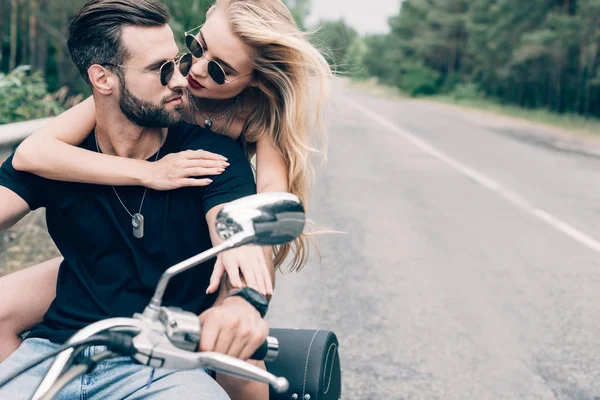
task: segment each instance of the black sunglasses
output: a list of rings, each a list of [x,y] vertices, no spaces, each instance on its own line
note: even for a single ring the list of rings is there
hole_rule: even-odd
[[[103,63],[106,65],[110,65],[118,67],[136,70],[156,74],[160,74],[160,81],[163,86],[167,86],[173,76],[176,66],[178,66],[181,74],[185,77],[188,75],[191,68],[193,59],[191,53],[186,53],[177,58],[169,60],[162,64],[159,70],[137,68],[118,64]]]
[[[228,84],[251,74],[251,73],[243,75],[233,80],[227,80],[224,68],[217,62],[206,57],[204,47],[196,37],[197,36],[190,34],[203,26],[201,25],[185,33],[185,42],[188,50],[194,58],[206,58],[208,65],[207,64],[208,73],[212,80],[219,85]]]

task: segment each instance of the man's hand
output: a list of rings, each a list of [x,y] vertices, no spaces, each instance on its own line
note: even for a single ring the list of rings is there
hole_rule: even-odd
[[[244,360],[248,360],[266,339],[269,329],[266,322],[252,305],[238,295],[224,299],[221,305],[213,307],[203,313],[199,317],[201,324],[200,351],[211,351],[224,354]]]
[[[218,255],[208,289],[206,294],[215,292],[219,287],[224,272],[227,272],[227,276],[232,287],[239,288],[245,286],[242,281],[242,277],[248,287],[256,290],[268,298],[273,295],[273,285],[271,277],[271,268],[266,261],[263,249],[255,245],[248,245],[229,250]]]

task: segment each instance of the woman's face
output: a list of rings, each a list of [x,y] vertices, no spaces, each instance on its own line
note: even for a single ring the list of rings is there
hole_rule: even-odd
[[[193,65],[188,76],[189,90],[195,97],[214,99],[226,99],[234,97],[242,91],[252,82],[252,69],[253,49],[241,41],[232,31],[225,12],[218,8],[212,12],[198,32],[192,32],[204,49],[204,57],[194,59]],[[211,77],[208,72],[209,59],[217,62],[225,72],[225,79],[230,82],[219,85]]]

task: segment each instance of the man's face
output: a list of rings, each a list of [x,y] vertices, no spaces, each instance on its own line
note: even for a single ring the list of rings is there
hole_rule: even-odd
[[[119,94],[119,104],[122,111],[128,119],[137,125],[145,127],[163,127],[170,126],[179,122],[183,119],[183,108],[181,98],[187,85],[187,81],[176,67],[172,77],[166,86],[162,85],[160,78],[160,68],[167,61],[175,58],[178,54],[178,49],[169,25],[159,27],[123,27],[121,41],[129,56],[122,67]]]

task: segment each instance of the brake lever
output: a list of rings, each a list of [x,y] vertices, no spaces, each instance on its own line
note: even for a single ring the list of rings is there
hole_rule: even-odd
[[[183,312],[171,308],[170,312],[160,314],[166,318],[152,319],[145,318],[140,314],[135,315],[143,321],[142,331],[132,339],[137,352],[132,357],[141,364],[158,368],[183,369],[207,368],[218,372],[271,385],[276,392],[286,392],[290,383],[284,378],[279,378],[264,370],[239,359],[215,352],[197,352],[197,341],[199,337],[199,323],[196,316],[194,329],[191,318],[188,322]],[[174,331],[168,328],[175,328],[176,323],[190,326],[190,330]],[[192,336],[184,340],[183,332]]]
[[[219,353],[211,352],[192,352],[175,347],[164,334],[157,343],[144,335],[138,335],[133,340],[137,353],[132,357],[139,363],[157,368],[178,369],[188,369],[205,368],[241,378],[269,384],[276,392],[281,393],[288,390],[289,384],[285,378],[277,377],[265,370],[236,358]]]
[[[285,393],[289,388],[289,382],[284,377],[277,377],[265,370],[236,358],[219,353],[211,352],[202,352],[195,355],[196,361],[201,367],[241,378],[269,384],[278,393]]]

